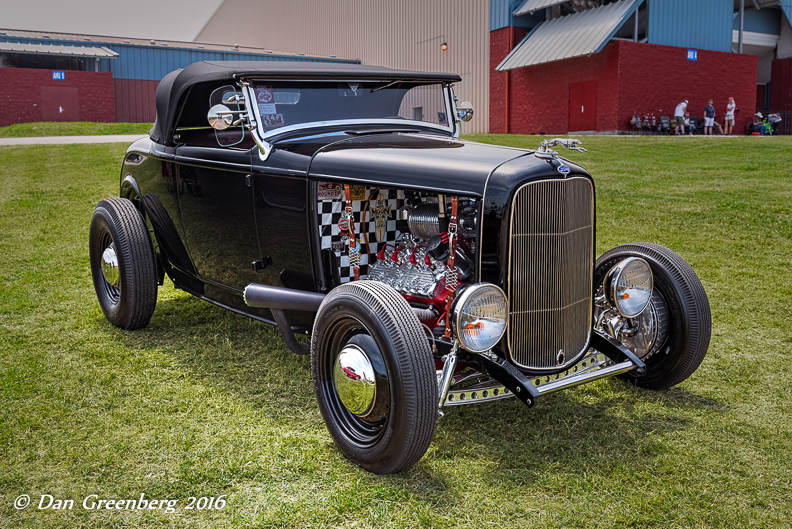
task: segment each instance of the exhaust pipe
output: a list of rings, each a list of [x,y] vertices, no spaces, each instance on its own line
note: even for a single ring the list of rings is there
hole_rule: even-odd
[[[317,293],[259,284],[251,283],[245,288],[243,296],[246,304],[251,307],[287,310],[294,310],[316,312],[326,295]]]

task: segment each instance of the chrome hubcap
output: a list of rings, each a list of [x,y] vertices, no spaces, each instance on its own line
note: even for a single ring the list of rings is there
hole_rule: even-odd
[[[118,267],[118,259],[112,242],[103,252],[102,257],[101,269],[104,280],[110,285],[116,287],[118,286],[120,275]]]
[[[376,384],[374,367],[362,348],[354,344],[348,344],[342,350],[335,361],[334,372],[334,382],[336,391],[342,403],[351,414],[362,417],[370,412],[376,398]]]

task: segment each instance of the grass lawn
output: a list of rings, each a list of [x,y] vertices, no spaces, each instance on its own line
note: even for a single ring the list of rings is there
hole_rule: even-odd
[[[589,152],[567,154],[595,174],[597,185],[597,254],[626,241],[651,241],[671,247],[689,261],[702,280],[712,305],[713,331],[709,353],[697,373],[677,387],[660,393],[642,390],[618,380],[606,380],[551,395],[530,411],[514,399],[448,410],[425,457],[411,470],[388,478],[371,475],[345,460],[332,444],[315,404],[307,359],[287,352],[275,330],[190,297],[165,281],[150,326],[135,332],[118,331],[105,320],[92,291],[87,248],[89,220],[96,202],[115,193],[124,144],[0,147],[0,527],[393,527],[788,528],[792,519],[792,240],[792,138],[583,138]],[[130,499],[178,499],[176,512],[85,510],[82,498]],[[539,137],[473,136],[474,140],[525,147],[538,147]],[[185,510],[189,497],[227,497],[223,510]],[[41,494],[76,501],[71,511],[36,510]],[[28,493],[34,503],[24,511],[13,508],[14,499]]]
[[[0,138],[33,137],[62,136],[105,135],[137,134],[146,135],[152,127],[152,123],[110,123],[88,122],[36,122],[16,124],[0,128]]]

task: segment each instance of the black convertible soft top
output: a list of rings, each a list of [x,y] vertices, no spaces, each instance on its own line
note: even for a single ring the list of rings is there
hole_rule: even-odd
[[[152,140],[161,144],[169,143],[180,100],[189,88],[198,83],[246,78],[319,80],[379,80],[432,81],[461,82],[461,77],[457,74],[399,70],[382,67],[347,63],[294,62],[279,61],[202,61],[190,65],[183,69],[173,71],[164,77],[157,88],[156,97],[156,120],[149,134]]]

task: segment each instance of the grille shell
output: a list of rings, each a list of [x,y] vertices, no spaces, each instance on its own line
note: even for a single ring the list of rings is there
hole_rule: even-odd
[[[512,202],[509,233],[508,277],[509,320],[506,338],[506,345],[512,362],[524,369],[544,372],[562,370],[574,363],[588,348],[592,324],[594,200],[593,184],[587,179],[579,176],[565,179],[544,180],[526,183],[516,191]]]

